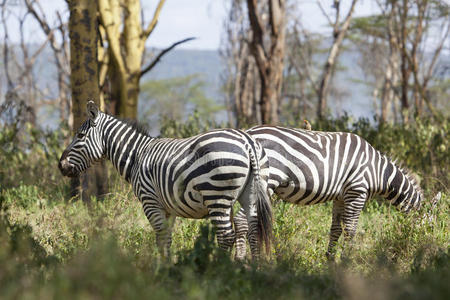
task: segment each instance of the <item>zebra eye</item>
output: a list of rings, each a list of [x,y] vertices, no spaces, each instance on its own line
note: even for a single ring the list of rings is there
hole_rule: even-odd
[[[85,134],[83,133],[78,133],[77,136],[78,139],[83,139],[85,136]]]

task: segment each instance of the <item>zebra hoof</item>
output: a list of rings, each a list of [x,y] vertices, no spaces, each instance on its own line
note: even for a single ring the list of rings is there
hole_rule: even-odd
[[[327,251],[326,253],[326,257],[328,262],[335,262],[335,253],[333,252]]]

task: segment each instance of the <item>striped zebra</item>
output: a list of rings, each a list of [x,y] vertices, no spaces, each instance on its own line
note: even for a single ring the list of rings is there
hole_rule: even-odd
[[[267,126],[257,126],[246,131],[251,135],[264,147],[269,158],[269,188],[270,196],[274,193],[287,202],[300,205],[310,205],[333,200],[332,219],[327,257],[334,260],[336,244],[343,231],[346,242],[351,240],[355,234],[359,217],[362,209],[368,199],[375,195],[380,195],[407,213],[411,208],[418,209],[423,198],[421,190],[408,173],[399,167],[390,159],[375,149],[366,141],[356,134],[340,132],[320,132],[307,130]],[[243,211],[239,211],[234,219],[236,232],[236,257],[245,257],[245,238],[247,230],[247,225],[243,216]]]
[[[116,118],[99,111],[94,102],[89,101],[87,107],[88,118],[78,130],[72,142],[63,153],[59,162],[59,167],[63,175],[71,177],[76,176],[87,169],[94,162],[105,156],[110,160],[123,178],[132,184],[134,193],[142,203],[145,214],[155,231],[158,249],[164,260],[170,256],[171,230],[176,216],[198,219],[208,217],[216,228],[218,244],[222,249],[231,250],[235,237],[231,219],[232,207],[237,199],[244,208],[246,219],[250,225],[250,245],[253,258],[258,258],[260,253],[260,243],[265,242],[268,248],[271,231],[271,203],[267,192],[268,160],[263,149],[253,138],[243,131],[231,129],[218,130],[183,139],[155,138],[149,136],[146,131],[134,124]]]

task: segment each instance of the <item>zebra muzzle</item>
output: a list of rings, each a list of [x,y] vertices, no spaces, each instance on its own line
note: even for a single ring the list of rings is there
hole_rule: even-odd
[[[59,161],[58,166],[63,176],[71,177],[75,177],[79,174],[78,173],[76,170],[74,165],[69,163],[67,160],[68,159],[63,159]]]

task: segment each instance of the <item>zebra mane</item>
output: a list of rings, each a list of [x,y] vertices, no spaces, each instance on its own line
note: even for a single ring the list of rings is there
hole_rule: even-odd
[[[419,176],[413,172],[407,167],[406,167],[402,161],[401,161],[396,157],[390,156],[385,154],[381,154],[383,155],[395,166],[399,169],[412,184],[415,190],[417,190],[422,196],[423,198],[423,191],[420,186],[419,184],[419,180],[420,180]]]
[[[152,137],[149,132],[148,127],[146,124],[143,124],[135,120],[124,118],[125,119],[120,118],[116,118],[119,120],[124,123],[128,125],[137,132],[143,135],[150,137]]]

